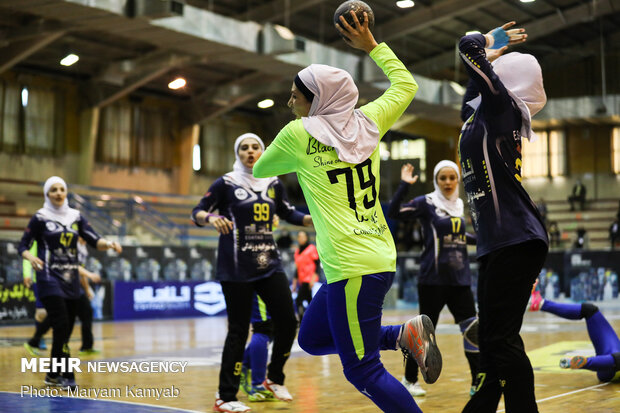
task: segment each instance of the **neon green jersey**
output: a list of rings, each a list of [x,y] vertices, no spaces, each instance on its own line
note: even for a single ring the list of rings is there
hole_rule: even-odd
[[[395,271],[396,253],[393,239],[386,222],[378,198],[380,179],[380,162],[378,146],[367,160],[357,165],[340,161],[334,149],[317,141],[304,129],[302,121],[298,119],[289,123],[283,128],[252,168],[255,177],[266,177],[296,172],[311,214],[317,234],[317,248],[327,279],[328,283],[372,273]],[[417,85],[410,73],[386,44],[382,43],[371,52],[370,56],[387,76],[391,84],[382,96],[360,108],[377,126],[382,137],[409,105],[417,90]]]

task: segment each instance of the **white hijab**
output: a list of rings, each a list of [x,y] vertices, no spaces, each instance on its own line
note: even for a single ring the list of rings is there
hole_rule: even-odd
[[[236,140],[234,144],[235,161],[233,167],[233,171],[225,174],[237,184],[253,190],[253,191],[260,192],[264,191],[275,178],[255,178],[252,173],[252,168],[247,168],[241,161],[238,153],[239,147],[244,140],[250,138],[255,139],[259,144],[264,152],[265,146],[260,137],[252,133],[246,133],[239,136]]]
[[[457,164],[448,160],[441,160],[435,167],[433,176],[434,192],[427,194],[427,197],[430,198],[434,206],[451,216],[456,217],[462,217],[464,213],[464,203],[459,197],[459,191],[458,182],[454,192],[447,199],[442,193],[437,182],[437,175],[442,168],[448,167],[452,169],[456,172],[458,181],[460,182],[460,173]]]
[[[529,54],[523,54],[516,52],[512,52],[505,55],[501,56],[493,62],[493,67],[494,71],[500,79],[515,102],[521,112],[522,118],[522,124],[521,135],[532,142],[536,140],[536,136],[531,127],[531,117],[537,113],[545,106],[547,98],[544,88],[541,68],[538,62],[534,56]]]
[[[61,178],[57,176],[53,176],[48,178],[44,185],[43,189],[45,201],[43,207],[36,212],[46,219],[56,221],[64,226],[68,226],[74,223],[78,218],[80,214],[78,210],[69,207],[67,198],[66,197],[62,206],[56,207],[50,200],[48,193],[52,186],[59,183],[63,186],[67,193],[67,186],[65,181]]]
[[[360,110],[355,108],[359,95],[358,89],[349,73],[341,69],[325,65],[313,64],[300,71],[298,75],[304,84],[314,95],[308,117],[302,117],[302,122],[306,131],[318,141],[330,147],[334,147],[341,161],[355,164],[365,161],[377,147],[380,137],[378,126]]]
[[[521,135],[526,138],[533,143],[537,138],[531,126],[531,118],[545,106],[547,98],[544,88],[541,68],[535,57],[529,54],[523,54],[516,52],[512,52],[505,55],[501,56],[492,63],[494,71],[502,82],[510,95],[520,110],[522,117]],[[466,103],[474,109],[477,109],[481,101],[481,95]]]

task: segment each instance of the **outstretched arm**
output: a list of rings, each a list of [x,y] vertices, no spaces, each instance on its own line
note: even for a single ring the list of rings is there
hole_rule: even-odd
[[[418,86],[411,74],[388,46],[384,42],[378,45],[368,27],[368,20],[366,14],[364,24],[360,24],[354,12],[353,14],[354,26],[349,25],[341,15],[340,20],[343,27],[335,26],[350,46],[365,51],[384,72],[391,84],[381,97],[360,108],[377,126],[381,136],[397,121],[410,104],[417,91]]]

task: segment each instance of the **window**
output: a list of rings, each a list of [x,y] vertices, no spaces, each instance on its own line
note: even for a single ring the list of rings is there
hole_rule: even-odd
[[[566,174],[565,149],[565,132],[562,130],[554,130],[549,132],[549,154],[550,176],[554,177],[559,176],[563,176]]]
[[[62,129],[64,123],[59,121],[64,115],[62,92],[55,92],[52,88],[34,87],[11,82],[0,82],[0,145],[3,151],[33,154],[50,154],[54,152],[56,146],[62,146],[62,140],[58,141],[57,136],[64,136]]]
[[[548,132],[536,132],[538,138],[535,142],[531,142],[523,137],[522,142],[522,168],[521,175],[523,178],[542,177],[548,176],[549,169],[548,166]]]
[[[565,132],[562,130],[553,130],[549,131],[536,131],[538,138],[535,142],[531,142],[526,139],[522,139],[522,157],[523,165],[521,174],[523,178],[543,177],[553,177],[565,175],[566,171],[565,140]]]
[[[170,116],[161,109],[138,107],[134,107],[134,114],[137,120],[134,122],[135,128],[132,133],[135,144],[134,160],[137,165],[145,167],[166,168],[171,168],[173,165],[173,152],[171,149],[173,145],[171,140],[172,132],[172,120]]]
[[[129,165],[131,160],[132,147],[131,138],[132,112],[130,104],[114,104],[104,108],[100,119],[97,158],[98,161]]]
[[[412,140],[408,139],[393,141],[391,144],[391,159],[419,159],[419,170],[415,172],[420,176],[421,181],[424,181],[426,166],[426,141],[423,139],[416,139]]]
[[[620,127],[614,127],[612,130],[612,169],[615,174],[620,174]]]
[[[215,176],[227,172],[234,161],[234,154],[227,138],[227,129],[225,123],[220,120],[213,120],[201,125],[201,129],[199,141],[202,149],[202,171],[209,175]]]
[[[16,152],[19,148],[20,138],[20,121],[21,99],[21,89],[18,84],[8,83],[0,84],[2,95],[2,109],[1,113],[2,117],[2,127],[1,131],[2,135],[2,151]]]
[[[51,152],[54,147],[54,135],[55,117],[54,119],[55,97],[54,92],[51,90],[36,88],[28,88],[24,87],[22,90],[22,105],[24,109],[24,114],[25,126],[24,131],[25,145],[27,152]]]

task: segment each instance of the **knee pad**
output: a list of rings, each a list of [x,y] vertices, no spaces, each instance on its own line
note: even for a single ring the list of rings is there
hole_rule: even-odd
[[[598,307],[590,303],[582,303],[581,308],[581,317],[586,319],[589,318],[595,314],[599,311]]]
[[[478,334],[479,321],[477,317],[472,317],[460,322],[459,326],[463,335],[463,339],[465,348],[465,351],[470,351],[475,352],[479,351],[478,344],[479,343]]]
[[[612,357],[614,358],[614,363],[615,371],[620,371],[620,352],[615,352],[617,353],[612,353]]]

